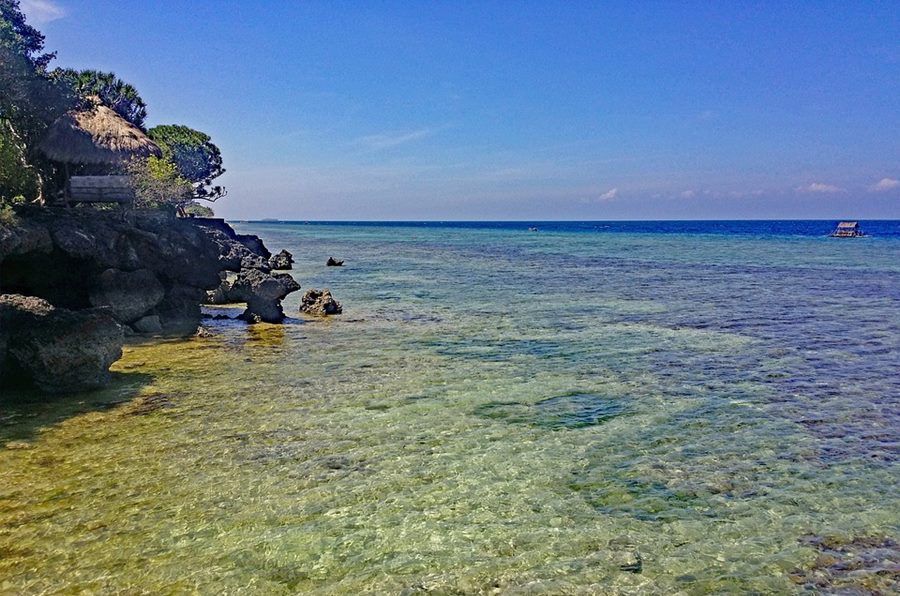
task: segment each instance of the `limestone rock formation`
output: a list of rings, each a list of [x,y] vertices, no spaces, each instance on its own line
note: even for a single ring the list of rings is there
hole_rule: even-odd
[[[109,366],[122,355],[123,329],[111,315],[110,309],[104,308],[74,311],[54,307],[47,301],[39,298],[12,294],[0,295],[0,382],[4,382],[7,374],[25,376],[43,391],[57,393],[94,389],[102,386],[110,379]]]
[[[311,289],[306,291],[301,300],[300,311],[305,314],[317,316],[325,316],[338,314],[342,314],[342,305],[333,298],[330,291],[327,288],[323,290]]]
[[[284,313],[280,301],[290,293],[300,289],[300,285],[288,274],[274,274],[254,269],[244,269],[239,273],[237,278],[231,285],[229,296],[235,301],[247,303],[247,309],[240,317],[248,321],[281,322],[284,318]]]
[[[89,294],[90,303],[94,306],[110,306],[113,316],[118,322],[127,324],[132,323],[143,317],[161,302],[165,296],[165,289],[154,274],[149,269],[139,269],[135,271],[123,271],[116,269],[107,269],[98,278],[94,287]]]
[[[34,379],[38,386],[48,391],[78,390],[101,385],[108,376],[108,365],[119,357],[124,330],[117,323],[129,325],[128,333],[194,335],[208,291],[224,291],[231,300],[237,295],[248,304],[246,319],[279,322],[284,316],[280,300],[300,287],[288,274],[271,274],[270,253],[257,236],[239,235],[222,219],[178,218],[164,211],[104,211],[92,209],[55,210],[21,205],[13,223],[0,223],[0,287],[4,293],[20,295],[6,300],[0,334],[0,366]],[[290,257],[286,252],[275,257]]]
[[[290,270],[294,261],[292,254],[288,251],[283,249],[277,254],[269,258],[268,265],[274,270]]]

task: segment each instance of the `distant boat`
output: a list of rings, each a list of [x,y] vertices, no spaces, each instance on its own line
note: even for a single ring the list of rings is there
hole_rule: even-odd
[[[865,237],[866,235],[859,226],[858,222],[852,221],[843,221],[838,223],[836,228],[830,235],[831,237],[852,238]]]

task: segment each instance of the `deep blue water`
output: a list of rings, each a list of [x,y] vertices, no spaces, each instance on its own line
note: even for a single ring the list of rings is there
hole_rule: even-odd
[[[765,236],[795,236],[810,237],[827,236],[835,229],[838,220],[778,220],[636,221],[426,221],[422,222],[406,221],[284,221],[254,222],[269,224],[275,223],[359,227],[412,227],[513,230],[535,227],[542,232],[579,233],[703,234]],[[853,220],[859,222],[862,229],[870,238],[900,238],[900,220]]]

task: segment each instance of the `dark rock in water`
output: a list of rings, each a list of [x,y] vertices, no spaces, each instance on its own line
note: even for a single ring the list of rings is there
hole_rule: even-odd
[[[109,309],[86,309],[77,312],[54,307],[48,302],[39,298],[17,295],[1,295],[0,303],[0,362],[11,363],[41,390],[56,393],[77,391],[98,388],[108,382],[110,365],[122,355],[123,329],[110,314]]]
[[[147,269],[127,272],[116,269],[107,269],[99,277],[94,288],[89,295],[90,303],[94,306],[106,306],[110,307],[112,315],[118,322],[127,324],[136,321],[145,315],[162,301],[165,295],[164,288],[155,275]]]
[[[326,263],[326,266],[341,266],[344,264],[344,260],[337,260],[330,256]]]
[[[206,328],[201,325],[197,329],[195,333],[195,337],[204,338],[208,338],[213,336],[213,334],[210,330]]]
[[[818,556],[809,568],[795,570],[789,575],[792,581],[803,586],[806,591],[817,593],[840,594],[900,594],[900,544],[893,538],[882,536],[845,537],[818,535],[808,535],[800,538],[800,543],[818,551]]]
[[[545,399],[532,405],[517,402],[495,401],[484,403],[476,408],[475,413],[482,417],[502,420],[512,423],[529,424],[553,429],[570,428],[578,428],[600,424],[624,412],[625,406],[620,400],[602,395],[583,393],[571,393]]]
[[[303,296],[301,300],[300,311],[306,314],[317,316],[326,316],[342,313],[342,305],[335,300],[328,289],[321,290],[313,289],[309,289]]]
[[[267,260],[272,256],[269,250],[264,245],[262,241],[258,236],[252,235],[238,234],[236,237],[237,241],[243,245],[251,252]]]
[[[269,258],[268,263],[272,270],[290,270],[294,261],[292,254],[286,250],[283,249],[277,254]]]
[[[300,289],[300,285],[288,274],[273,274],[254,269],[247,269],[240,272],[236,280],[231,284],[230,297],[238,301],[247,303],[247,308],[240,318],[251,322],[262,321],[273,323],[281,322],[284,318],[281,300],[290,293]]]
[[[144,334],[150,334],[162,332],[162,327],[160,319],[158,315],[149,315],[135,321],[131,326],[136,332]]]
[[[643,558],[636,546],[625,538],[616,538],[609,541],[608,546],[613,557],[618,563],[618,567],[622,571],[638,574],[642,573],[643,567]]]
[[[549,398],[537,403],[535,407],[539,418],[539,424],[553,428],[577,428],[600,424],[624,412],[624,405],[622,401],[602,395],[583,393],[571,393],[555,397]]]

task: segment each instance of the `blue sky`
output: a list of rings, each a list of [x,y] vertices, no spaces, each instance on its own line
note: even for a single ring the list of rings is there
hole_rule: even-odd
[[[226,218],[341,219],[529,219],[900,218],[900,6],[892,2],[327,2],[123,0],[22,0],[23,8],[59,56],[55,65],[110,70],[137,87],[148,105],[148,124],[179,123],[206,131],[221,148],[228,172],[222,179],[230,194],[214,206]]]

